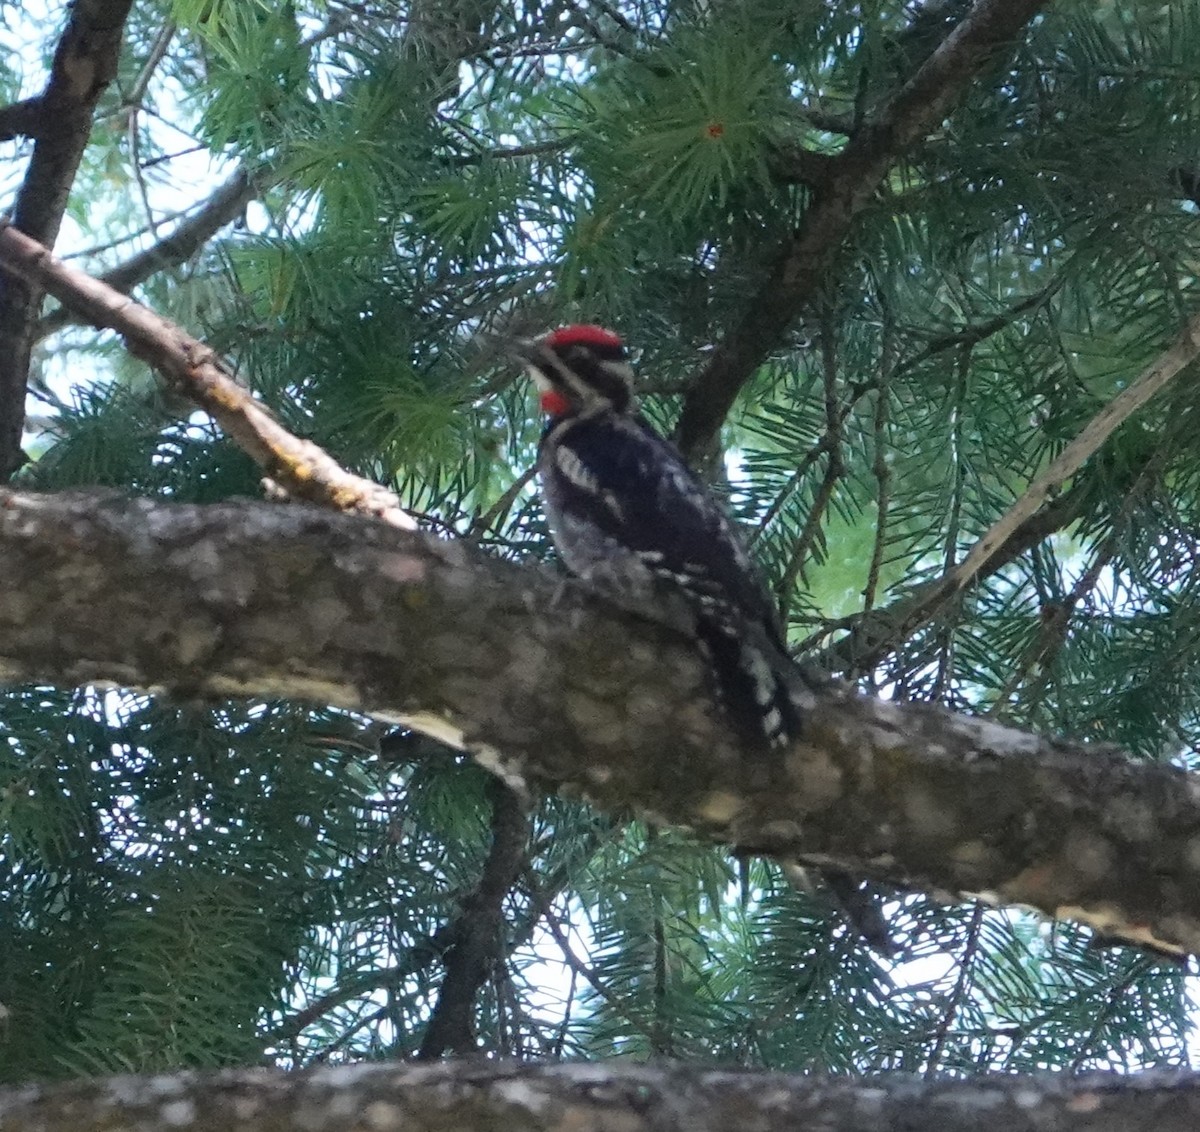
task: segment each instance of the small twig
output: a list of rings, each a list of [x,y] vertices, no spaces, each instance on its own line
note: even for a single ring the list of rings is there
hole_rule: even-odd
[[[1157,448],[1139,472],[1122,501],[1111,530],[1070,592],[1057,607],[1047,610],[1046,618],[1024,658],[999,691],[992,705],[985,714],[1000,719],[1007,713],[1008,703],[1034,666],[1041,663],[1044,669],[1037,683],[1028,692],[1026,698],[1034,698],[1049,676],[1048,661],[1064,644],[1075,609],[1099,583],[1101,575],[1116,553],[1123,527],[1128,521],[1134,506],[1148,480],[1163,467],[1172,446],[1164,444]]]
[[[468,528],[464,537],[475,540],[496,525],[503,523],[517,499],[536,475],[537,471],[536,466],[531,466],[524,471],[496,501],[490,508],[476,516]]]
[[[176,23],[168,19],[159,30],[151,47],[146,61],[114,118],[124,115],[130,154],[130,162],[140,199],[147,218],[149,229],[157,238],[157,222],[150,202],[144,167],[140,159],[140,141],[138,133],[138,118],[140,108],[154,74],[165,56],[176,30]]]
[[[1154,957],[1147,955],[1139,955],[1136,959],[1132,960],[1124,977],[1110,987],[1106,993],[1087,1036],[1081,1042],[1067,1072],[1074,1074],[1080,1071],[1089,1052],[1103,1028],[1107,1024],[1120,1000],[1139,978],[1143,976],[1157,961]]]
[[[887,460],[888,446],[887,442],[890,404],[889,385],[895,366],[895,326],[890,308],[884,299],[882,306],[882,332],[879,382],[876,387],[875,410],[873,420],[873,454],[872,471],[876,484],[876,529],[863,596],[863,613],[869,613],[876,601],[886,539],[890,498],[891,470]]]
[[[322,27],[300,42],[299,47],[303,50],[309,50],[323,42],[338,35],[347,30],[353,25],[353,18],[351,13],[340,9],[332,10],[327,21]]]
[[[406,529],[415,529],[415,522],[403,511],[395,495],[379,485],[347,472],[316,444],[293,436],[231,373],[212,350],[177,326],[102,282],[58,260],[48,250],[4,221],[0,221],[0,267],[44,290],[81,313],[94,326],[112,328],[124,338],[131,353],[147,361],[175,389],[208,412],[250,457],[289,495],[345,511],[369,514]]]
[[[822,446],[827,454],[826,469],[801,533],[794,547],[778,589],[781,616],[785,625],[790,600],[811,547],[819,536],[825,511],[844,469],[841,451],[841,423],[845,415],[838,399],[836,342],[833,330],[827,319],[822,319],[821,352],[823,367],[825,413],[826,423]]]
[[[539,909],[541,918],[561,952],[564,962],[574,975],[584,980],[596,996],[603,1001],[610,1010],[623,1019],[637,1032],[649,1035],[653,1027],[631,1014],[621,1000],[610,992],[591,968],[577,956],[553,909],[538,888],[532,875],[527,875],[526,885],[535,907]]]
[[[924,1075],[925,1080],[931,1080],[936,1077],[940,1060],[952,1026],[956,1018],[965,993],[971,968],[979,947],[981,926],[983,922],[984,906],[976,902],[969,922],[967,936],[962,956],[959,961],[959,972],[945,1011],[935,1033],[935,1040]]]
[[[129,107],[126,130],[130,154],[130,163],[147,224],[152,234],[157,239],[159,222],[156,220],[150,200],[145,174],[140,162],[140,143],[138,133],[138,113],[136,105]]]
[[[1056,295],[1066,282],[1068,272],[1062,271],[1057,277],[1044,287],[1013,304],[1005,310],[989,319],[967,325],[933,339],[918,353],[898,363],[895,369],[896,376],[907,373],[922,363],[948,350],[958,347],[973,347],[1010,326],[1023,315],[1040,307]]]
[[[61,258],[65,263],[77,260],[86,260],[140,239],[151,231],[147,225],[125,233],[103,243],[93,245],[74,251],[62,253]],[[179,221],[185,217],[190,210],[186,208],[167,212],[158,223],[166,223]]]
[[[270,178],[270,172],[262,170],[253,173],[240,169],[170,233],[149,247],[131,256],[124,262],[97,277],[99,281],[120,292],[128,292],[160,270],[184,263],[199,251],[220,229],[240,215],[248,203],[259,195]],[[38,341],[79,319],[77,313],[65,304],[40,319],[33,326],[34,339]]]
[[[388,1014],[388,1006],[383,1006],[363,1016],[346,1029],[334,1040],[320,1049],[309,1064],[314,1065],[324,1064],[350,1042],[357,1033],[367,1027],[384,1021]]]
[[[1031,687],[1022,699],[1036,703],[1040,689],[1045,685],[1049,675],[1049,661],[1065,642],[1071,619],[1076,607],[1098,584],[1102,573],[1118,549],[1115,530],[1104,542],[1070,592],[1059,605],[1044,607],[1044,619],[1037,636],[1014,671],[997,694],[994,702],[985,715],[1002,718],[1007,714],[1010,699],[1036,665],[1042,664],[1043,670],[1037,682]]]
[[[965,345],[960,349],[956,373],[954,400],[951,410],[950,456],[952,467],[951,503],[943,547],[943,573],[949,573],[954,569],[961,526],[961,517],[966,480],[965,459],[963,449],[963,420],[966,398],[966,388],[970,368],[971,346]],[[950,683],[954,649],[954,625],[948,621],[940,627],[937,670],[930,698],[932,702],[940,701]]]
[[[824,430],[817,443],[808,450],[786,483],[779,491],[749,539],[751,547],[762,537],[766,530],[779,514],[789,498],[799,487],[808,471],[827,449],[829,434]],[[874,382],[861,382],[851,387],[845,403],[840,409],[837,419],[839,428],[846,420],[861,397],[874,387]]]
[[[168,19],[159,30],[148,54],[146,61],[125,98],[125,104],[131,108],[139,107],[144,97],[154,74],[164,58],[177,29],[175,21]]]

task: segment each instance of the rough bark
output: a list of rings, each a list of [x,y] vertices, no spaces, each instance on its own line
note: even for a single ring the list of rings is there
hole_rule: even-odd
[[[19,116],[17,125],[36,135],[34,149],[12,213],[12,224],[20,231],[50,248],[55,243],[74,178],[90,134],[94,107],[116,73],[123,28],[132,0],[76,0],[56,51],[47,85],[36,103],[39,121],[35,128]],[[24,462],[21,446],[27,381],[33,339],[32,328],[43,298],[42,288],[19,277],[0,277],[0,484],[6,481]]]
[[[972,1079],[923,1081],[909,1077],[854,1079],[705,1070],[672,1065],[586,1064],[531,1066],[466,1061],[423,1066],[380,1064],[326,1068],[292,1074],[267,1069],[100,1079],[62,1086],[32,1086],[0,1091],[0,1124],[9,1132],[95,1132],[117,1128],[133,1132],[439,1132],[510,1128],[530,1132],[761,1132],[779,1129],[819,1129],[823,1132],[904,1132],[925,1127],[943,1132],[977,1132],[984,1127],[1010,1132],[1191,1132],[1200,1125],[1200,1075],[1188,1073],[1023,1077],[1010,1075]]]
[[[0,680],[69,683],[101,681],[188,695],[284,697],[338,705],[401,721],[465,749],[505,778],[588,796],[605,809],[635,808],[655,820],[690,828],[700,837],[939,892],[966,893],[1084,920],[1121,939],[1173,951],[1200,951],[1200,789],[1195,778],[1173,767],[1132,762],[1110,750],[1061,742],[926,706],[893,704],[835,687],[808,695],[805,735],[789,749],[769,757],[740,751],[710,700],[702,664],[689,639],[664,624],[616,612],[586,592],[534,567],[492,560],[464,544],[309,508],[244,503],[197,507],[90,494],[40,496],[0,494],[0,568],[11,583],[0,596]]]

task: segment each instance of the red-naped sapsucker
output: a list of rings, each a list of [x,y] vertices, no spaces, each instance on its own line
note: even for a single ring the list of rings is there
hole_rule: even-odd
[[[802,676],[787,654],[778,620],[767,590],[723,506],[668,443],[637,412],[633,389],[633,371],[619,336],[599,326],[575,324],[522,345],[521,353],[541,392],[541,402],[548,419],[539,447],[538,468],[545,508],[556,547],[568,569],[615,603],[645,606],[665,588],[685,599],[694,619],[694,632],[709,657],[717,697],[744,742],[779,746],[798,733],[801,718],[788,691]]]
[[[569,570],[616,604],[643,610],[664,589],[687,602],[696,636],[708,656],[716,695],[743,742],[766,748],[784,745],[798,735],[804,721],[789,691],[811,682],[788,655],[773,602],[725,509],[670,444],[637,413],[631,366],[621,337],[597,325],[573,325],[515,346],[538,386],[547,421],[539,446],[538,467],[544,506],[557,550]],[[882,951],[890,950],[889,936],[872,899],[844,872],[822,873],[857,932]],[[791,880],[800,881],[803,870],[782,862]]]

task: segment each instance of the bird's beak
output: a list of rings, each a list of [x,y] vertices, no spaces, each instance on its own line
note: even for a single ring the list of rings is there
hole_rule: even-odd
[[[545,349],[540,340],[524,338],[512,338],[507,341],[506,345],[507,351],[514,359],[526,364],[533,364],[545,357]]]
[[[505,344],[511,356],[523,365],[529,376],[542,392],[553,387],[547,375],[554,370],[554,360],[541,339],[512,338]]]

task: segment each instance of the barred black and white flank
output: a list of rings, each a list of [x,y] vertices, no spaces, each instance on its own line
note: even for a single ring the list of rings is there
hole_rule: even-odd
[[[801,719],[788,693],[788,679],[796,680],[797,669],[786,653],[782,633],[767,590],[724,508],[672,447],[636,411],[632,390],[633,372],[620,337],[598,326],[576,324],[521,345],[520,353],[541,391],[541,404],[548,418],[539,449],[538,468],[545,506],[556,546],[568,569],[616,603],[645,604],[665,585],[685,598],[694,616],[696,635],[709,654],[717,696],[743,740],[759,745],[780,746],[798,733]]]

